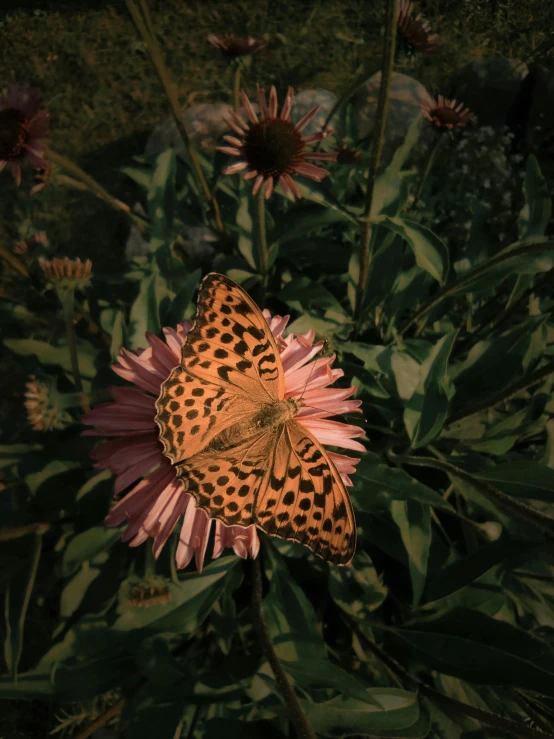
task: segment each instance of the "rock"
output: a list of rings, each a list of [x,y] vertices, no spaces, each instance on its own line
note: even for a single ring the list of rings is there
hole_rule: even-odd
[[[302,91],[295,95],[291,113],[292,120],[295,124],[307,113],[315,106],[319,105],[320,109],[313,120],[303,130],[304,137],[319,132],[323,127],[328,115],[338,99],[336,95],[324,89],[309,89]],[[336,114],[330,122],[330,126],[337,129],[337,117]]]
[[[527,65],[517,60],[502,58],[494,58],[471,63],[462,69],[456,76],[453,83],[452,92],[449,96],[461,102],[475,114],[480,125],[504,126],[509,111],[519,90],[521,81],[528,73]]]
[[[193,144],[200,149],[206,152],[213,152],[221,135],[230,129],[223,119],[229,116],[232,108],[229,104],[221,103],[199,103],[183,107],[181,111],[183,122]],[[170,147],[175,148],[177,154],[185,155],[185,148],[174,120],[170,118],[157,126],[152,133],[147,142],[145,150],[146,155],[158,154]]]
[[[389,100],[389,107],[385,132],[385,138],[382,156],[382,165],[388,164],[395,150],[404,140],[411,124],[421,114],[420,103],[433,99],[422,84],[409,76],[393,72]],[[354,109],[359,138],[363,138],[369,135],[374,127],[381,77],[380,71],[367,80],[362,89],[358,91],[354,97]],[[419,149],[431,135],[430,127],[422,126]]]
[[[202,226],[197,227],[184,225],[174,244],[175,250],[181,250],[186,260],[190,262],[191,269],[199,266],[212,264],[217,255],[213,244],[218,241],[217,235],[209,228]],[[149,242],[143,236],[138,227],[133,225],[130,230],[125,247],[125,256],[130,261],[137,257],[144,257],[148,255],[150,247]],[[133,210],[142,216],[146,215],[141,205],[136,203]]]

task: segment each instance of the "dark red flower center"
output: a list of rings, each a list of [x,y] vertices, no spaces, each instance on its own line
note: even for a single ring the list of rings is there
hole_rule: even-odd
[[[265,178],[272,177],[278,177],[293,172],[300,159],[304,147],[303,138],[292,122],[278,119],[267,119],[251,126],[245,137],[243,148],[244,156],[251,170],[255,170]]]
[[[223,51],[227,54],[232,57],[248,55],[257,50],[257,42],[251,45],[247,39],[238,37],[226,37],[222,42]]]
[[[18,158],[24,152],[28,139],[28,132],[25,119],[22,113],[15,109],[6,109],[0,111],[0,161],[11,160]]]
[[[441,106],[432,111],[432,116],[439,124],[444,125],[449,125],[447,124],[455,125],[460,122],[460,117],[459,113],[452,108],[448,106]]]
[[[402,25],[399,25],[399,30],[401,34],[405,39],[405,40],[418,50],[426,45],[429,35],[422,23],[420,21],[410,17],[406,19]]]

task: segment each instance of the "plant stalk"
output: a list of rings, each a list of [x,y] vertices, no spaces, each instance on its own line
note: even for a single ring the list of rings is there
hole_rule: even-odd
[[[67,342],[69,350],[73,379],[75,387],[78,393],[83,393],[83,388],[81,376],[79,368],[77,347],[76,344],[76,335],[74,323],[75,318],[74,307],[74,292],[71,290],[60,296],[65,324],[66,330]]]
[[[372,261],[372,250],[371,241],[372,225],[369,221],[371,213],[375,185],[381,158],[388,110],[388,101],[394,62],[396,38],[396,25],[398,16],[399,0],[388,0],[383,53],[383,65],[378,101],[367,183],[366,200],[363,217],[368,220],[363,223],[360,241],[360,255],[359,274],[355,300],[354,315],[355,322],[359,321],[360,315],[365,298]]]
[[[258,265],[262,279],[264,293],[267,287],[268,275],[269,268],[268,265],[268,249],[265,216],[265,195],[261,187],[256,196],[256,218],[258,234]]]
[[[153,63],[168,100],[177,129],[183,141],[196,177],[206,200],[211,208],[216,228],[220,233],[224,233],[224,226],[217,201],[210,189],[201,167],[197,154],[191,142],[182,120],[178,97],[175,84],[165,63],[155,32],[146,0],[140,0],[141,12],[133,0],[125,0],[128,10],[148,50]]]
[[[262,650],[271,667],[276,679],[277,686],[285,703],[299,739],[317,739],[317,738],[303,711],[299,701],[293,689],[273,647],[268,629],[263,616],[262,591],[262,576],[260,560],[260,555],[253,560],[253,578],[252,605],[254,620],[254,624]]]
[[[235,68],[233,84],[233,104],[235,112],[238,113],[240,106],[240,90],[241,78],[242,66],[239,60],[235,64]]]
[[[74,739],[87,739],[93,735],[96,731],[104,726],[113,718],[119,715],[124,707],[124,699],[121,698],[103,714],[99,717],[75,737]]]
[[[421,197],[425,184],[434,164],[436,156],[444,140],[443,132],[435,133],[435,139],[430,146],[425,168],[418,184],[417,190],[415,194],[414,200],[410,208],[414,210],[417,206]]]

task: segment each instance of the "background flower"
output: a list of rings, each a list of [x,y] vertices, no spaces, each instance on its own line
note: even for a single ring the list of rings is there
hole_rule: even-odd
[[[337,156],[336,152],[306,152],[304,147],[321,142],[332,133],[332,129],[304,137],[302,133],[318,112],[320,106],[315,106],[295,124],[291,121],[291,110],[293,103],[293,90],[290,86],[279,116],[276,87],[271,88],[268,106],[264,91],[257,84],[257,97],[260,114],[259,118],[245,93],[241,90],[241,98],[248,119],[247,123],[232,110],[227,122],[236,135],[223,137],[232,146],[217,146],[218,151],[237,157],[241,160],[226,168],[222,174],[231,174],[246,171],[244,180],[256,178],[252,189],[255,196],[265,182],[265,199],[269,198],[276,184],[281,183],[286,193],[300,198],[301,194],[291,175],[300,175],[319,182],[329,175],[328,171],[312,164],[306,160],[335,161]]]
[[[6,96],[0,97],[0,172],[9,163],[15,180],[18,186],[21,182],[21,164],[26,160],[36,168],[46,169],[46,162],[44,156],[46,148],[44,141],[48,136],[49,131],[48,126],[50,114],[47,110],[39,111],[41,95],[38,91],[28,86],[11,85]]]

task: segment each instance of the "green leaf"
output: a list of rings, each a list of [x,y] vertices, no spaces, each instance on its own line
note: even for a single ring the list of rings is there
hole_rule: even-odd
[[[454,510],[448,501],[444,500],[441,495],[431,488],[418,481],[403,470],[390,467],[382,462],[379,456],[368,452],[362,458],[357,466],[355,478],[355,493],[354,500],[358,509],[362,511],[371,512],[381,508],[389,509],[392,501],[414,501],[452,512]]]
[[[175,192],[176,160],[175,149],[169,148],[160,154],[157,158],[147,197],[148,213],[151,224],[150,229],[150,250],[154,252],[164,245],[168,247],[172,240],[173,226],[176,199]]]
[[[153,274],[144,278],[141,282],[138,296],[133,303],[130,313],[129,336],[129,349],[134,350],[144,348],[148,345],[145,335],[148,331],[157,335],[160,331],[159,306],[160,299],[158,293],[160,277],[158,274]]]
[[[431,441],[440,433],[449,412],[450,401],[454,394],[454,387],[449,378],[447,371],[448,360],[458,332],[453,331],[441,338],[433,348],[429,356],[420,367],[418,384],[413,394],[407,402],[404,414],[404,422],[414,448],[425,445]]]
[[[264,615],[276,653],[280,659],[292,662],[308,659],[324,659],[326,655],[324,641],[317,627],[317,620],[312,605],[292,578],[285,563],[273,547],[267,547],[266,552],[271,569],[271,577],[270,590],[263,602]]]
[[[144,639],[144,634],[166,632],[178,633],[184,635],[192,634],[204,620],[226,587],[225,579],[227,575],[241,560],[235,556],[221,558],[209,564],[202,573],[192,572],[179,578],[179,584],[168,583],[171,597],[167,603],[144,609],[133,608],[125,610],[114,623],[112,628],[115,632],[140,631],[140,639]]]
[[[128,176],[142,188],[149,191],[152,179],[152,172],[149,168],[123,167],[119,170]]]
[[[79,566],[84,562],[92,559],[101,552],[106,551],[118,541],[121,539],[121,530],[99,526],[95,526],[75,536],[69,543],[64,552],[62,563],[63,570],[66,576],[72,573]]]
[[[0,445],[0,470],[18,463],[28,454],[41,451],[43,447],[39,444],[8,444],[4,445]]]
[[[491,483],[507,494],[517,498],[527,498],[539,500],[554,504],[554,470],[538,462],[527,460],[519,460],[500,464],[487,471],[473,473],[475,477]]]
[[[36,356],[41,363],[47,365],[57,365],[67,372],[71,372],[71,364],[68,346],[55,347],[43,341],[32,339],[4,339],[5,346],[18,355],[27,356]],[[77,339],[77,348],[79,359],[79,367],[82,377],[89,379],[94,378],[97,372],[95,365],[98,352],[90,343],[82,339]]]
[[[449,259],[447,247],[442,240],[429,229],[414,221],[399,217],[382,216],[376,219],[377,223],[388,228],[406,240],[413,252],[417,265],[433,277],[439,284],[444,285],[449,269]]]
[[[307,310],[316,308],[322,311],[325,315],[339,322],[343,322],[349,319],[341,305],[337,300],[323,285],[313,281],[306,277],[301,277],[292,280],[286,284],[279,294],[279,298],[298,310]]]
[[[391,514],[400,531],[402,539],[408,555],[409,567],[412,588],[412,607],[416,608],[421,598],[425,584],[432,534],[430,508],[414,501],[391,501]]]
[[[282,245],[301,238],[305,243],[310,243],[304,237],[308,234],[339,222],[344,222],[344,214],[336,210],[323,208],[319,205],[308,205],[301,203],[287,211],[286,217],[269,235],[268,241],[269,245],[277,244]]]
[[[353,698],[364,703],[380,706],[375,700],[372,695],[352,674],[327,660],[317,659],[304,659],[298,662],[291,662],[283,661],[284,668],[299,686],[310,689],[325,688],[331,688],[348,697]]]
[[[443,616],[414,624],[411,628],[395,629],[393,634],[411,647],[416,657],[432,669],[481,685],[500,685],[524,689],[554,697],[554,654],[544,641],[520,628],[467,608],[455,608]]]
[[[323,703],[315,703],[301,702],[307,717],[315,732],[326,737],[343,737],[355,734],[375,734],[382,730],[399,732],[412,726],[419,720],[420,711],[416,694],[393,688],[374,688],[368,691],[377,705],[369,705],[353,699],[340,696]],[[401,733],[396,735],[402,737]]]
[[[112,362],[116,362],[121,348],[125,346],[127,338],[127,327],[125,321],[125,316],[123,311],[117,311],[113,326],[110,349],[111,359]]]
[[[162,686],[149,683],[130,695],[126,700],[121,715],[121,723],[126,731],[125,736],[135,739],[151,739],[154,735],[158,739],[172,739],[182,735],[180,730],[183,713],[187,716],[190,722],[194,713],[195,705],[186,706],[183,698],[184,684],[177,681],[175,684]]]
[[[496,394],[523,375],[523,358],[528,350],[535,331],[539,330],[545,318],[543,316],[530,318],[497,337],[488,338],[478,342],[472,347],[463,363],[455,364],[450,372],[456,388],[455,406],[472,405],[488,396]]]
[[[168,325],[172,327],[183,321],[192,302],[193,296],[198,287],[202,273],[199,268],[189,275],[182,281],[180,289],[170,305],[167,313],[163,321]]]
[[[4,645],[4,656],[12,679],[17,680],[18,668],[23,648],[23,643],[25,619],[37,573],[42,550],[42,534],[34,534],[31,540],[29,536],[30,549],[21,568],[21,575],[11,581],[7,589],[4,607],[5,611],[6,633]]]
[[[355,225],[358,225],[358,217],[362,215],[363,209],[359,206],[346,208],[342,204],[336,197],[329,186],[324,182],[317,183],[310,180],[296,180],[296,184],[301,194],[302,200],[312,202],[333,210],[339,216]],[[279,194],[279,188],[275,191]]]
[[[361,620],[365,619],[374,611],[380,607],[387,597],[388,591],[377,573],[370,557],[365,551],[359,549],[349,567],[329,567],[329,593],[338,607],[350,616]]]
[[[536,543],[530,544],[513,541],[507,538],[489,543],[470,554],[453,562],[439,571],[438,575],[431,581],[425,593],[427,602],[438,600],[447,596],[469,585],[500,564],[511,559],[519,565],[526,559],[526,555],[530,555],[537,547]]]
[[[544,235],[551,215],[552,204],[548,185],[540,169],[537,159],[534,155],[529,155],[527,164],[524,189],[526,202],[520,214],[519,230],[521,239],[529,237]]]
[[[254,253],[254,232],[252,211],[254,207],[253,198],[248,188],[241,182],[241,194],[240,205],[236,217],[236,222],[238,229],[238,250],[251,269],[256,270],[260,268],[257,264],[257,257]]]

